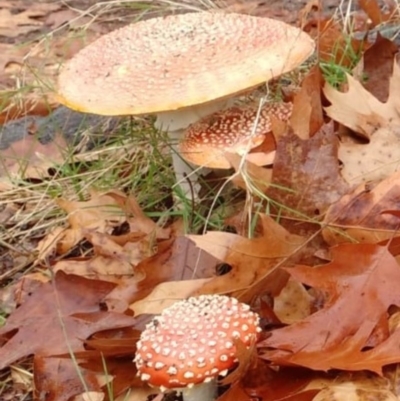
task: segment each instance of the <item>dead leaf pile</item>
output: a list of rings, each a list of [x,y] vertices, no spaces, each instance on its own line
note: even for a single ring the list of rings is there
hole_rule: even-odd
[[[224,221],[230,232],[214,231],[186,234],[177,218],[154,220],[144,213],[130,187],[128,191],[89,189],[80,200],[59,196],[54,199],[61,216],[51,230],[34,231],[37,247],[26,249],[25,262],[30,269],[0,290],[0,307],[6,317],[0,331],[0,369],[10,376],[4,388],[22,388],[33,392],[35,400],[162,400],[163,394],[139,380],[133,359],[140,334],[150,319],[178,300],[203,294],[227,294],[247,303],[260,315],[262,332],[258,343],[248,349],[237,343],[238,367],[220,382],[219,401],[248,401],[397,400],[400,396],[399,386],[400,350],[400,168],[400,66],[397,58],[398,42],[382,36],[370,37],[383,25],[400,23],[399,11],[388,2],[383,10],[375,0],[360,0],[360,9],[349,17],[355,32],[349,39],[342,20],[327,17],[319,8],[321,2],[311,0],[301,14],[300,23],[319,43],[320,64],[306,73],[299,88],[283,91],[284,101],[293,101],[293,112],[289,122],[271,121],[272,130],[255,152],[271,163],[266,168],[233,154],[225,155],[235,171],[232,183],[247,190],[246,204]],[[15,36],[40,31],[45,25],[56,27],[73,18],[64,5],[40,2],[29,7],[16,0],[17,9],[0,0],[0,35]],[[17,178],[26,169],[29,177],[45,183],[49,167],[63,160],[64,143],[39,144],[29,137],[2,150],[2,165]],[[5,230],[18,224],[17,215],[33,206],[21,198],[6,203],[0,213],[0,221]],[[27,55],[0,45],[0,83]],[[341,61],[343,80],[333,86],[328,63]],[[248,13],[263,14],[264,2],[249,2]],[[229,10],[245,10],[245,3],[226,4]],[[13,159],[23,154],[26,164],[16,167]],[[4,194],[11,189],[5,180],[0,190]],[[25,374],[33,368],[33,378]],[[0,263],[10,263],[4,256]]]
[[[400,281],[400,270],[396,260],[385,247],[377,245],[360,245],[345,244],[332,249],[332,262],[318,267],[298,266],[288,269],[293,278],[321,292],[325,300],[323,308],[300,321],[282,329],[274,330],[269,338],[261,342],[258,346],[272,348],[263,354],[266,359],[284,364],[305,366],[324,371],[335,369],[355,371],[368,370],[381,374],[383,366],[400,361],[400,353],[394,345],[399,341],[400,330],[396,329],[390,334],[386,316],[391,305],[400,306],[400,297],[397,288]]]
[[[386,102],[382,103],[371,94],[356,80],[349,75],[347,77],[349,89],[345,94],[327,86],[323,92],[332,105],[326,108],[327,114],[333,119],[341,123],[369,141],[367,144],[347,143],[342,143],[339,148],[339,158],[343,164],[342,175],[347,182],[354,185],[370,181],[381,181],[399,170],[400,153],[399,149],[400,137],[400,101],[398,97],[400,86],[400,68],[396,59],[395,61],[389,87],[389,96]]]

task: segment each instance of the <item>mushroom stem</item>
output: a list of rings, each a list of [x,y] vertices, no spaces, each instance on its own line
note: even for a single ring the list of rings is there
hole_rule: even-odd
[[[182,391],[183,401],[215,401],[217,394],[217,386],[216,381],[214,378],[213,380],[199,384],[195,385],[191,388],[186,388]]]
[[[169,132],[168,134],[171,150],[172,164],[175,174],[176,181],[175,185],[179,186],[183,192],[184,196],[189,199],[193,198],[198,201],[200,188],[199,179],[199,175],[208,173],[205,168],[197,167],[193,164],[185,160],[181,155],[179,149],[179,145],[182,135],[183,135],[181,131],[176,131],[174,132]]]
[[[191,164],[185,161],[180,155],[178,147],[180,139],[184,136],[184,133],[188,126],[206,116],[229,107],[231,102],[225,99],[172,111],[157,113],[155,128],[167,132],[169,138],[172,151],[172,155],[173,167],[175,172],[176,180],[186,197],[190,199],[194,196],[194,200],[198,200],[200,187],[198,183],[198,177],[205,172],[202,168],[196,168]]]

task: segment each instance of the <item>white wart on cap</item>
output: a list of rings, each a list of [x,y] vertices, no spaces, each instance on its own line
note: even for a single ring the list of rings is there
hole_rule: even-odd
[[[230,297],[217,295],[207,295],[191,298],[175,303],[152,321],[143,332],[137,346],[135,361],[140,377],[151,385],[166,388],[174,388],[191,387],[196,384],[210,382],[220,374],[226,373],[237,361],[235,344],[233,340],[241,340],[247,347],[256,341],[261,330],[259,326],[259,318],[257,314],[251,311],[248,305],[239,302],[235,299]]]
[[[292,103],[268,103],[263,106],[258,116],[258,109],[253,107],[246,107],[244,108],[234,107],[212,114],[189,126],[179,144],[179,150],[181,154],[187,161],[200,166],[204,166],[212,168],[229,168],[231,167],[224,155],[225,152],[237,153],[242,155],[247,151],[260,145],[264,140],[267,133],[271,131],[271,116],[285,122],[289,120],[292,113],[293,107]]]

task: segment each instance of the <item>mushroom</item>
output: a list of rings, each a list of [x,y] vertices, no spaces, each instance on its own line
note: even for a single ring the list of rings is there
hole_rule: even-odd
[[[241,14],[218,12],[201,12],[160,17],[134,23],[105,35],[88,45],[64,65],[58,77],[59,100],[63,104],[78,111],[103,115],[138,115],[156,113],[156,128],[167,131],[173,143],[173,162],[178,182],[186,181],[185,176],[191,174],[192,168],[184,163],[176,151],[176,140],[190,124],[205,116],[229,106],[228,98],[244,92],[297,67],[305,61],[314,51],[315,43],[306,33],[281,21]],[[187,181],[185,192],[189,194]]]
[[[225,375],[237,363],[235,340],[242,341],[248,348],[257,340],[261,331],[259,324],[259,316],[250,310],[249,306],[231,297],[218,295],[203,295],[198,297],[192,297],[178,302],[163,311],[161,315],[156,317],[146,326],[137,344],[137,352],[134,360],[141,379],[151,385],[160,387],[161,391],[173,389],[183,392],[184,401],[211,401],[215,399],[217,387],[216,382],[217,375]]]
[[[293,106],[292,102],[282,103],[267,103],[259,110],[253,107],[232,107],[205,117],[189,126],[179,144],[179,150],[183,158],[194,165],[203,166],[216,169],[226,169],[231,167],[229,161],[225,158],[224,153],[227,152],[237,153],[243,155],[250,150],[260,145],[264,140],[267,133],[271,131],[271,115],[284,122],[289,120],[292,112]]]

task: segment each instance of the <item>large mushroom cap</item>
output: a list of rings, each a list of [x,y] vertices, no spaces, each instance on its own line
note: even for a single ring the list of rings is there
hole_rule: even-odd
[[[314,42],[307,34],[278,20],[231,13],[215,12],[201,12],[157,18],[132,24],[103,36],[82,50],[65,65],[60,74],[58,88],[61,102],[72,109],[104,115],[122,115],[151,113],[174,110],[223,98],[256,86],[276,76],[296,68],[310,56],[314,49]]]
[[[264,140],[267,133],[271,131],[271,116],[285,122],[289,120],[292,113],[293,104],[281,102],[279,103],[266,103],[259,112],[257,107],[232,107],[215,113],[201,119],[197,122],[190,125],[185,132],[185,134],[179,144],[179,151],[183,158],[194,165],[225,169],[232,167],[225,156],[225,152],[237,153],[242,155],[247,151],[259,146]]]
[[[236,361],[236,348],[234,340],[239,340],[249,347],[258,337],[260,331],[258,315],[250,310],[249,306],[230,297],[217,295],[206,295],[198,297],[194,297],[175,303],[152,321],[142,333],[140,340],[137,345],[137,351],[135,359],[138,371],[142,379],[152,385],[167,388],[189,387],[199,383],[210,381],[224,371],[232,367]]]

